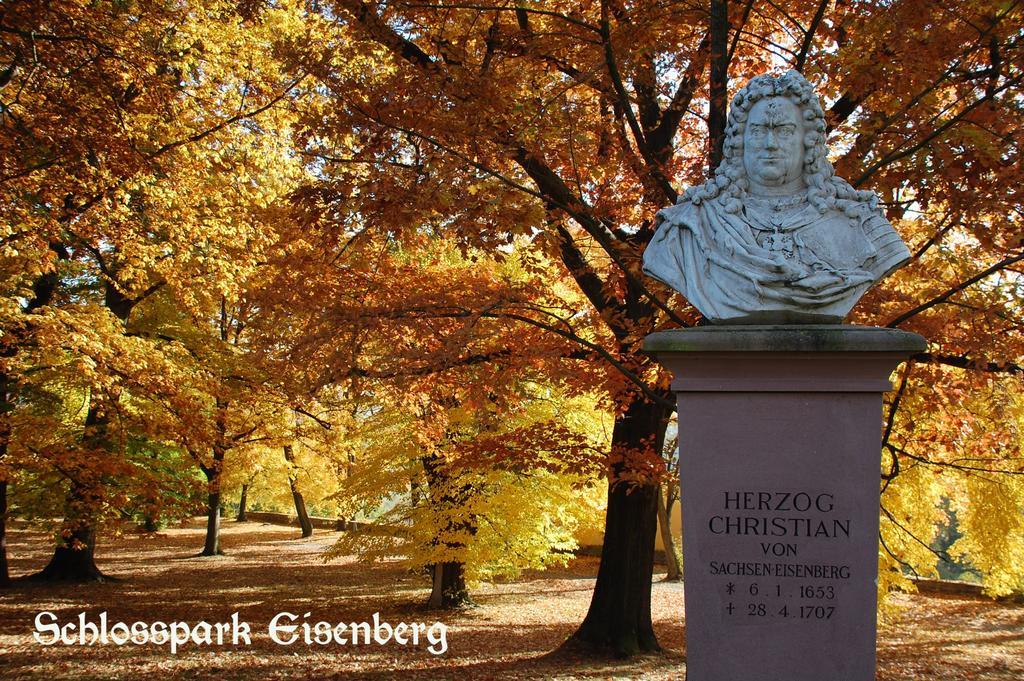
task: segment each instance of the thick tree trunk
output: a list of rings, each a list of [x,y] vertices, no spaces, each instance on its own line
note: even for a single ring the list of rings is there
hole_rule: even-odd
[[[444,534],[450,537],[461,537],[465,540],[450,540],[442,542],[447,549],[460,555],[466,544],[477,533],[473,519],[457,512],[465,506],[473,492],[472,487],[465,483],[465,479],[451,476],[441,457],[432,455],[421,458],[426,476],[429,493],[425,500],[441,512],[455,515],[460,520],[448,520]],[[431,595],[428,600],[428,608],[458,608],[472,603],[465,579],[465,562],[454,560],[434,564],[430,569],[433,578]],[[434,538],[434,544],[442,543],[440,539]]]
[[[46,567],[31,577],[35,580],[50,581],[86,582],[103,581],[108,579],[95,564],[96,528],[92,524],[70,530],[66,530]]]
[[[657,498],[659,493],[657,485],[636,484],[620,480],[628,463],[614,464],[609,485],[605,532],[598,576],[588,613],[584,621],[571,639],[596,649],[609,651],[619,656],[628,656],[640,652],[660,650],[651,621],[651,585],[653,576],[654,548],[657,526]],[[661,451],[668,414],[666,408],[636,398],[616,420],[612,440],[613,451],[629,452],[654,447],[655,452]]]
[[[714,169],[718,167],[723,157],[723,148],[727,118],[727,95],[729,52],[728,39],[729,30],[728,11],[728,0],[710,0],[710,20],[709,24],[711,57],[710,62],[710,101],[708,125],[709,131],[709,174],[713,174]]]
[[[294,472],[294,470],[290,470],[288,478],[298,519],[301,529],[301,536],[304,538],[312,536],[313,532],[313,528],[308,514],[304,498],[299,489],[297,483],[297,477]],[[284,445],[284,457],[291,467],[294,465],[294,457],[292,445]]]
[[[10,583],[10,579],[7,558],[6,525],[7,511],[7,490],[8,484],[6,480],[0,480],[0,587],[7,587]]]
[[[87,504],[88,493],[78,485],[73,483],[68,494],[68,510],[65,517],[65,528],[49,562],[42,570],[33,575],[34,580],[61,582],[101,582],[107,579],[97,566],[95,561],[96,547],[96,522],[89,517],[89,512],[80,510]]]
[[[96,532],[94,527],[88,526],[72,530],[65,536],[57,547],[50,561],[42,571],[32,576],[32,580],[49,581],[84,582],[100,582],[108,579],[98,568],[95,563]]]
[[[87,470],[72,471],[81,478],[72,480],[65,499],[65,516],[62,536],[49,563],[41,572],[33,575],[33,579],[48,581],[69,581],[80,582],[103,581],[107,579],[95,564],[95,551],[98,520],[96,513],[101,504],[103,495],[103,483],[98,480],[82,480],[90,474]],[[85,422],[85,445],[92,447],[100,457],[102,452],[109,452],[112,447],[108,432],[108,418],[102,410],[94,391],[90,399],[90,406]]]
[[[681,561],[681,556],[675,543],[671,528],[671,508],[666,500],[666,494],[659,488],[657,501],[658,505],[658,522],[661,534],[667,568],[666,581],[678,581],[682,580]],[[668,489],[663,491],[667,493]]]
[[[465,565],[460,562],[446,562],[434,565],[432,570],[433,576],[432,592],[428,601],[428,608],[455,608],[464,606],[472,603],[465,580]]]
[[[293,480],[292,485],[292,493],[297,515],[301,530],[301,535],[304,539],[313,535],[313,528],[308,514],[303,496],[298,490]]]
[[[161,521],[160,514],[159,491],[155,488],[150,488],[147,501],[144,508],[144,515],[142,529],[148,533],[154,533],[159,530]],[[157,466],[158,456],[154,451],[149,457],[155,469]]]
[[[236,522],[244,522],[248,519],[246,513],[247,507],[247,493],[249,486],[248,484],[243,484],[241,489],[238,512],[236,519]]]
[[[223,552],[219,544],[220,534],[220,522],[221,518],[220,507],[220,490],[213,491],[213,484],[211,481],[211,490],[208,495],[207,526],[204,547],[201,556],[210,556],[221,555]]]
[[[88,582],[109,579],[95,566],[95,547],[99,520],[97,512],[103,500],[105,482],[85,468],[73,472],[79,479],[72,479],[67,496],[63,536],[47,566],[32,578],[42,580]],[[108,408],[119,400],[120,391],[116,388],[102,393],[93,388],[90,394],[90,404],[84,426],[83,445],[94,450],[96,456],[109,456],[114,449],[109,426]],[[111,278],[104,282],[104,305],[125,324],[137,300],[127,299]],[[26,313],[50,304],[60,280],[55,270],[45,274],[34,283],[35,298],[25,307]],[[51,242],[50,247],[62,261],[68,258],[68,252],[62,244]]]

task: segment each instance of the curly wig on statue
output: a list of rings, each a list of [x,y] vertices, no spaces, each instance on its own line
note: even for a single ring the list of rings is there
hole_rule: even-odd
[[[687,189],[680,202],[691,202],[695,205],[717,197],[727,212],[739,213],[742,208],[742,199],[750,188],[743,160],[743,138],[749,113],[756,102],[769,97],[785,97],[791,100],[801,112],[805,123],[803,177],[808,189],[808,201],[822,213],[832,209],[840,210],[851,218],[858,218],[877,210],[878,196],[872,191],[858,191],[843,179],[835,176],[834,168],[828,160],[825,143],[826,125],[823,109],[812,85],[798,71],[790,71],[778,77],[767,74],[755,77],[736,94],[731,103],[723,148],[723,159],[711,179],[704,183]]]

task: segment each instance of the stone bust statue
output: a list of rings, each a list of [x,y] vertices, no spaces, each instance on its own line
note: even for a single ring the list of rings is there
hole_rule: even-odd
[[[909,259],[910,252],[878,207],[875,192],[857,190],[836,175],[826,153],[824,112],[811,84],[799,72],[791,71],[781,76],[762,75],[753,79],[733,98],[728,118],[722,162],[709,182],[688,189],[677,204],[659,211],[656,218],[656,232],[644,254],[644,272],[681,292],[711,323],[762,324],[840,323],[867,289]]]

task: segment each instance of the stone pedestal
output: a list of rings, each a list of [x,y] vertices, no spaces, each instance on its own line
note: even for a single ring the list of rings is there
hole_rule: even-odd
[[[876,610],[882,394],[891,389],[890,374],[904,359],[926,347],[923,337],[894,329],[830,326],[713,326],[652,334],[645,339],[644,350],[673,372],[678,404],[688,681],[873,681],[875,677]]]

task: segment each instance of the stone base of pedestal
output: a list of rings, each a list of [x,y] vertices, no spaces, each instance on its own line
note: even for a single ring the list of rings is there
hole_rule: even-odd
[[[678,404],[688,681],[874,681],[875,675],[876,599],[882,393],[891,389],[889,373],[912,353],[925,349],[923,337],[897,330],[847,326],[735,327],[714,326],[651,334],[643,348],[673,372]]]

